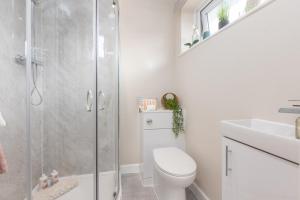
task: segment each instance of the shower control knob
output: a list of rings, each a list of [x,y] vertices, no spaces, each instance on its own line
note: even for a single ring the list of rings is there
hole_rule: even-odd
[[[149,126],[150,125],[153,123],[153,120],[151,119],[147,119],[146,122]]]

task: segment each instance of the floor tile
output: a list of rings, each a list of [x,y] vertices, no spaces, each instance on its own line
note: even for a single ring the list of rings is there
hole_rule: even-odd
[[[122,176],[122,200],[157,200],[154,191],[152,187],[143,187],[140,177],[138,174],[128,174]],[[192,190],[186,189],[187,200],[197,200],[191,191]]]

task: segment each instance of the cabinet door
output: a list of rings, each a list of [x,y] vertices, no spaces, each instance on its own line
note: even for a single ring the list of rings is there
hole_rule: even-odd
[[[299,166],[272,155],[234,141],[226,139],[225,138],[223,144],[229,148],[228,159],[228,165],[231,170],[228,174],[228,177],[225,175],[223,184],[228,184],[228,186],[224,186],[223,200],[299,200],[300,198],[299,194],[300,190],[299,170],[300,170]],[[224,166],[226,169],[226,156],[225,154]],[[227,149],[223,149],[225,153]]]
[[[233,187],[232,173],[231,169],[232,159],[231,152],[232,154],[231,148],[232,150],[231,141],[228,140],[224,138],[222,140],[222,183],[222,200],[235,200],[233,194],[234,194]]]

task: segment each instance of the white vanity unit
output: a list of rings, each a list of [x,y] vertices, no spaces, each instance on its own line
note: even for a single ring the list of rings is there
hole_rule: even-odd
[[[183,150],[185,149],[184,135],[180,135],[177,139],[172,130],[173,115],[172,111],[166,110],[157,110],[159,111],[147,112],[143,112],[139,113],[140,127],[139,128],[141,139],[141,158],[142,162],[141,165],[141,174],[144,186],[153,186],[153,153],[152,153],[155,148],[170,147],[177,147]]]
[[[222,200],[300,200],[300,141],[295,138],[295,126],[256,119],[247,120],[224,121],[221,123],[222,141],[222,155],[223,159],[222,170]]]

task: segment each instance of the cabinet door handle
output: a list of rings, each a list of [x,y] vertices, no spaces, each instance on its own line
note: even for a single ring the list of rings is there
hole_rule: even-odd
[[[226,161],[225,165],[226,169],[225,167],[225,175],[228,176],[228,172],[233,170],[230,168],[229,167],[229,161],[228,163],[229,153],[233,152],[232,151],[228,149],[230,148],[226,145],[226,154],[225,163]]]

